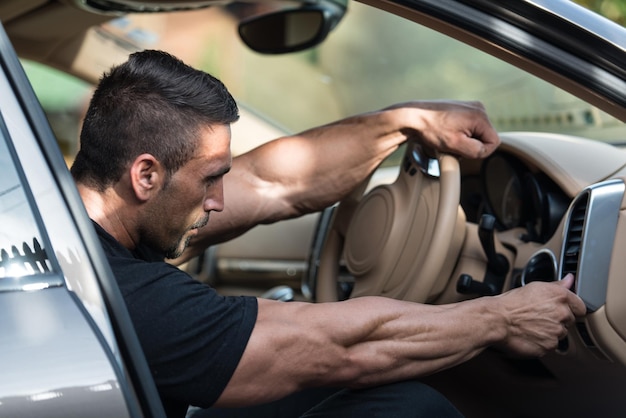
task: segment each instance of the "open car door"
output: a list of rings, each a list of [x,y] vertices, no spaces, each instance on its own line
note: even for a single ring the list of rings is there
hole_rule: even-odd
[[[120,293],[48,123],[4,30],[0,25],[0,235],[0,371],[0,416],[117,417],[164,417],[163,409]]]

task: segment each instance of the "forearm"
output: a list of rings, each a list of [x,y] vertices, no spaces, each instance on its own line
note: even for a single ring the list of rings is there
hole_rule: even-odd
[[[346,328],[342,339],[334,341],[345,348],[349,361],[345,362],[341,380],[337,383],[352,387],[368,386],[423,376],[451,367],[472,358],[490,345],[502,340],[506,333],[504,319],[490,299],[479,299],[467,303],[439,306],[417,304],[382,298],[372,298],[359,301],[357,306],[353,307],[355,316],[345,319],[356,322],[353,329]]]
[[[418,377],[451,367],[473,357],[490,345],[496,345],[521,356],[540,356],[556,348],[559,340],[567,336],[567,327],[587,311],[584,302],[570,291],[574,279],[571,274],[556,283],[533,283],[494,297],[485,297],[449,305],[425,305],[378,297],[357,298],[342,302],[314,304],[260,300],[257,322],[240,363],[219,401],[224,406],[243,402],[256,403],[277,399],[302,388],[318,386],[342,386],[361,387]]]
[[[220,400],[222,404],[241,401],[242,392],[251,403],[276,399],[306,387],[329,386],[362,387],[421,376],[450,367],[474,356],[490,344],[503,338],[502,319],[485,304],[479,301],[466,304],[442,306],[422,305],[383,298],[372,297],[331,304],[307,304],[260,301],[259,318],[243,358],[227,389]],[[270,386],[263,382],[273,382]]]

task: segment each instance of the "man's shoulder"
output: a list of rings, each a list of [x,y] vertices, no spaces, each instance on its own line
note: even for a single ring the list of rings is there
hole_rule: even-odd
[[[155,382],[165,397],[180,397],[181,392],[185,403],[210,406],[214,403],[230,379],[244,351],[255,324],[258,310],[256,298],[243,296],[221,296],[211,287],[194,279],[191,275],[168,263],[163,258],[155,259],[156,253],[141,253],[146,249],[130,252],[98,225],[94,223],[104,250],[127,307],[148,362],[154,374]]]

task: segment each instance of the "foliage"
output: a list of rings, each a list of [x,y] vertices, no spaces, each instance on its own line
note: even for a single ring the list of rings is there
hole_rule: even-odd
[[[624,26],[626,26],[626,1],[622,0],[575,0],[575,2]]]

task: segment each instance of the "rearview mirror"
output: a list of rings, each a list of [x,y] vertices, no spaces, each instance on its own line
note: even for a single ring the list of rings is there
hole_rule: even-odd
[[[341,20],[346,10],[345,4],[323,1],[318,3],[306,5],[297,9],[289,9],[254,17],[243,21],[239,25],[239,34],[243,42],[254,51],[267,54],[279,54],[300,51],[314,46],[322,42]]]

